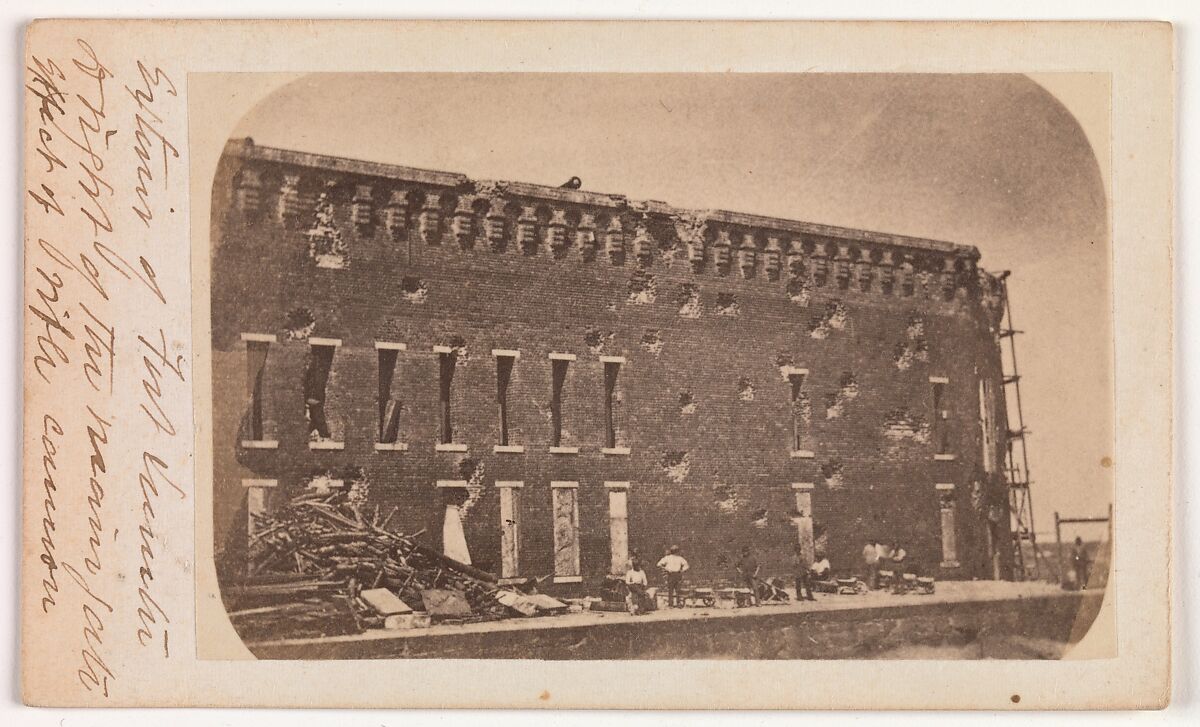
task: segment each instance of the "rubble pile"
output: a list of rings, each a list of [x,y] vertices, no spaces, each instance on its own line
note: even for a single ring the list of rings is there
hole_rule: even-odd
[[[323,636],[359,633],[372,628],[394,627],[371,594],[385,588],[423,619],[464,623],[551,612],[554,608],[533,608],[525,596],[498,588],[495,576],[449,558],[415,540],[422,534],[404,535],[387,528],[392,513],[382,518],[377,509],[368,517],[347,492],[309,492],[294,498],[287,506],[257,517],[249,544],[246,580],[225,588],[231,617],[242,638],[253,640]]]

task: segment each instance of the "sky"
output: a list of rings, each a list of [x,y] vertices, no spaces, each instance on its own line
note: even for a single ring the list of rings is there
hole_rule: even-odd
[[[1039,533],[1053,533],[1053,511],[1068,516],[1104,516],[1111,501],[1112,411],[1111,255],[1107,207],[1109,78],[1101,74],[990,75],[877,74],[312,74],[281,84],[241,119],[232,136],[251,136],[257,144],[465,174],[471,178],[512,180],[556,185],[578,175],[585,189],[699,209],[716,208],[958,242],[978,247],[985,270],[1012,270],[1009,287],[1017,339],[1036,528]]]

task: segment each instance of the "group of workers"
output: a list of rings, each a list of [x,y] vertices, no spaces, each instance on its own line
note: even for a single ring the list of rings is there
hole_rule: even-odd
[[[627,600],[630,613],[637,614],[652,610],[655,606],[648,593],[649,580],[639,553],[635,549],[625,576],[625,582],[628,593]],[[688,562],[679,554],[680,549],[679,545],[672,545],[664,556],[658,561],[657,566],[665,575],[669,606],[683,605],[683,600],[680,594],[683,575],[689,568]]]
[[[867,577],[866,581],[868,588],[874,590],[879,588],[880,570],[890,570],[897,575],[905,573],[919,574],[915,565],[908,557],[907,553],[900,542],[894,542],[890,545],[883,544],[876,540],[866,541],[862,553],[863,560],[866,567]]]
[[[818,552],[815,559],[810,560],[798,545],[794,557],[796,593],[797,599],[814,601],[813,582],[828,580],[832,574],[831,561],[822,553]],[[680,555],[680,546],[672,545],[656,565],[664,575],[668,607],[684,607],[685,600],[682,590],[683,574],[690,569],[686,559]],[[631,613],[643,613],[654,608],[648,593],[649,579],[640,555],[635,549],[624,578],[628,593],[627,602]],[[777,589],[760,578],[760,566],[750,547],[745,546],[735,566],[739,579],[744,587],[750,591],[752,604],[758,605],[764,597],[764,590]]]
[[[868,588],[875,590],[880,587],[880,572],[890,570],[898,576],[905,573],[917,574],[917,570],[900,541],[886,544],[870,539],[863,547],[862,554]],[[827,556],[819,550],[812,558],[797,544],[793,561],[796,599],[814,601],[814,584],[826,584],[832,580],[832,566]],[[681,607],[685,605],[682,591],[683,575],[690,569],[687,560],[680,555],[680,547],[673,544],[655,566],[664,574],[668,607]],[[653,603],[648,594],[649,578],[639,553],[635,550],[624,578],[628,593],[628,603],[631,614],[653,610]],[[751,548],[745,546],[735,566],[739,581],[751,594],[751,602],[756,606],[763,600],[765,593],[777,589],[760,577],[760,565]]]

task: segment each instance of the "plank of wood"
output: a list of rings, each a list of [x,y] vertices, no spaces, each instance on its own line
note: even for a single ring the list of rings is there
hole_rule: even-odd
[[[405,604],[402,600],[389,590],[385,588],[376,588],[362,591],[359,597],[380,615],[387,616],[412,612],[412,608]]]

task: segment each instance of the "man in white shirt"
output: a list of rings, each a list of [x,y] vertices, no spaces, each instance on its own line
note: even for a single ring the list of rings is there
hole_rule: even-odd
[[[648,578],[639,559],[635,556],[631,562],[630,567],[625,576],[625,582],[627,586],[627,606],[631,615],[636,615],[650,610],[647,595]]]
[[[684,606],[683,599],[678,595],[682,581],[682,576],[689,568],[687,561],[679,553],[680,549],[678,545],[672,545],[667,553],[657,564],[666,574],[668,597],[668,607]]]

